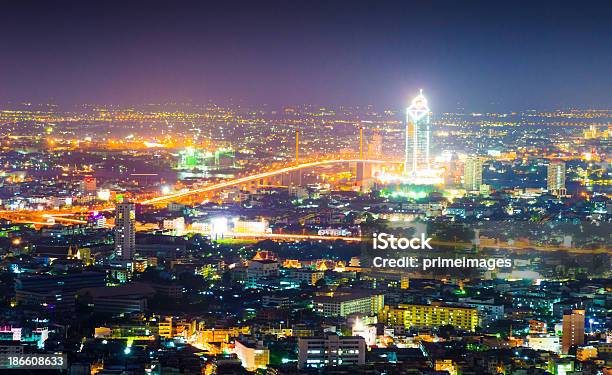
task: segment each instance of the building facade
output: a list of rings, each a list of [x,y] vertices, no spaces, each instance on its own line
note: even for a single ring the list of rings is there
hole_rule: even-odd
[[[574,309],[565,311],[563,316],[562,331],[562,353],[567,354],[572,347],[584,345],[585,339],[585,310]]]
[[[566,167],[564,161],[553,161],[548,165],[547,174],[547,187],[548,191],[554,194],[559,195],[566,195]]]
[[[430,126],[429,109],[426,98],[422,95],[422,89],[418,96],[415,97],[406,111],[405,151],[404,176],[416,177],[420,171],[430,170]]]
[[[365,365],[366,346],[365,339],[359,336],[339,336],[334,334],[330,334],[324,337],[300,337],[298,340],[298,369],[313,368],[321,368],[329,366],[350,365]]]
[[[115,216],[115,257],[120,260],[130,260],[133,258],[135,250],[135,204],[133,203],[125,202],[117,204]]]
[[[385,305],[379,316],[379,321],[389,326],[402,326],[407,328],[414,327],[438,327],[446,325],[451,325],[460,330],[474,331],[479,324],[478,311],[476,308],[449,306],[438,304],[427,305],[411,304],[401,304],[396,307]]]
[[[368,315],[377,314],[382,308],[384,304],[384,295],[358,291],[351,292],[332,292],[318,295],[313,298],[313,307],[315,312],[326,317],[345,317],[350,314],[356,313],[360,313]]]
[[[476,156],[472,156],[467,158],[464,165],[464,188],[468,191],[479,191],[483,181],[483,162],[482,158]]]

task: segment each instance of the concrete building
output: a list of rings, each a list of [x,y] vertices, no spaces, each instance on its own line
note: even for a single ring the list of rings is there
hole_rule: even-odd
[[[162,225],[164,230],[167,230],[172,231],[177,234],[182,234],[185,230],[186,228],[185,221],[184,217],[176,217],[178,218],[170,219],[164,219]]]
[[[504,308],[503,304],[496,304],[492,298],[488,299],[470,298],[460,298],[459,301],[462,304],[469,307],[475,308],[478,310],[479,320],[481,324],[487,324],[504,318]]]
[[[375,293],[368,291],[363,291],[357,290],[355,291],[337,291],[319,294],[313,298],[313,310],[317,313],[327,317],[345,317],[350,314],[357,313],[362,313],[366,315],[375,315],[381,310],[384,304],[384,295]]]
[[[534,350],[554,352],[555,353],[561,353],[561,348],[560,339],[557,335],[551,334],[552,335],[544,334],[536,334],[527,336],[527,347],[528,347]]]
[[[260,281],[264,279],[273,278],[278,277],[280,273],[279,268],[279,262],[275,260],[267,259],[254,259],[248,261],[248,266],[246,269],[246,286],[250,288],[254,288],[258,287]]]
[[[80,184],[81,192],[85,195],[94,195],[96,194],[97,186],[97,182],[96,178],[89,176],[87,176],[82,180]]]
[[[482,158],[475,156],[466,158],[464,166],[464,187],[467,191],[476,192],[480,192],[480,188],[482,184],[483,180],[482,176],[483,174],[483,162]]]
[[[582,347],[578,347],[576,352],[576,356],[577,360],[582,361],[587,361],[598,356],[598,350],[596,347],[592,346],[584,346]]]
[[[255,371],[258,369],[265,369],[270,361],[270,350],[264,346],[262,341],[252,342],[244,340],[236,340],[235,343],[234,351],[241,363],[243,367],[249,371]]]
[[[354,336],[339,336],[335,334],[330,334],[324,337],[300,337],[298,340],[298,369],[313,368],[321,368],[329,366],[350,365],[365,365],[366,343],[364,337]]]
[[[58,275],[42,275],[20,276],[15,281],[15,288],[16,300],[18,304],[33,305],[43,305],[52,306],[57,311],[72,311],[75,307],[75,297],[79,289],[105,286],[105,273],[91,272]]]
[[[379,314],[379,320],[389,326],[403,326],[407,328],[414,327],[438,327],[446,325],[451,325],[459,329],[473,332],[479,323],[478,312],[477,308],[448,306],[437,303],[430,305],[408,304],[401,304],[396,307],[386,306]]]
[[[304,269],[298,268],[300,269],[292,269],[288,271],[288,276],[293,280],[299,285],[303,283],[310,285],[315,285],[317,281],[323,279],[324,275],[324,272],[315,270],[308,269]]]
[[[566,167],[564,161],[553,161],[548,165],[547,172],[547,190],[553,194],[560,195],[566,195]]]
[[[156,293],[154,289],[148,285],[143,283],[131,283],[115,287],[100,287],[83,289],[79,291],[79,299],[82,299],[92,306],[95,313],[113,315],[143,312],[147,309],[147,300],[153,297]]]
[[[133,203],[125,202],[117,204],[115,216],[115,257],[119,260],[130,260],[133,258],[135,251],[135,204]]]
[[[352,328],[352,336],[359,336],[364,338],[368,347],[376,345],[377,329],[375,324],[366,324],[358,317],[354,321]]]
[[[562,332],[562,353],[567,354],[572,347],[584,345],[585,339],[585,310],[575,309],[565,311],[563,315]]]

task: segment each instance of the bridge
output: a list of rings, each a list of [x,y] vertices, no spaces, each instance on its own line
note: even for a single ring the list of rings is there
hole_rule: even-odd
[[[150,205],[164,203],[194,195],[212,192],[226,188],[235,186],[304,169],[328,165],[352,163],[387,164],[401,164],[401,162],[389,160],[368,159],[358,158],[342,158],[338,159],[327,159],[310,161],[283,167],[269,171],[256,173],[230,180],[214,183],[210,185],[199,188],[194,188],[153,198],[141,200],[135,202],[144,205]],[[55,224],[56,222],[68,224],[85,224],[86,221],[73,218],[76,215],[82,214],[91,211],[90,207],[74,207],[69,210],[23,211],[0,211],[0,218],[8,219],[16,223],[33,224],[39,226],[50,226]],[[99,208],[98,211],[110,212],[115,210],[114,204],[113,206]]]
[[[145,200],[137,202],[144,205],[167,202],[188,196],[210,192],[238,185],[299,170],[332,164],[355,163],[384,164],[399,164],[402,162],[383,160],[354,158],[356,159],[335,159],[314,161],[298,164],[273,170],[242,177],[227,181],[213,184],[205,187],[192,189]]]

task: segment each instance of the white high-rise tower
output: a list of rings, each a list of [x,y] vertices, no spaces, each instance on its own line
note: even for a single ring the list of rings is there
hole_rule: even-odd
[[[412,101],[406,112],[405,158],[404,169],[404,176],[416,178],[420,171],[428,171],[430,168],[430,124],[429,114],[430,110],[427,103],[427,99],[423,96],[422,91]]]
[[[115,216],[115,257],[119,260],[130,260],[133,258],[135,250],[135,203],[125,202],[117,204]]]
[[[553,161],[548,165],[547,172],[547,188],[550,193],[557,195],[566,195],[566,167],[564,161]]]
[[[464,166],[464,188],[468,191],[479,191],[483,181],[483,159],[477,156],[474,156],[466,158]]]

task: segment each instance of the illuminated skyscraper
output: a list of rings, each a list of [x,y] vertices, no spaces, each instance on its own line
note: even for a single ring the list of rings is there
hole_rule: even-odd
[[[468,191],[479,191],[482,184],[483,164],[482,158],[478,157],[468,157],[465,162],[464,167],[464,188]]]
[[[553,161],[548,165],[547,174],[547,187],[548,191],[554,194],[559,195],[566,195],[566,189],[565,184],[566,180],[565,171],[566,170],[564,161]]]
[[[426,171],[430,169],[430,128],[429,109],[427,103],[427,99],[423,96],[422,89],[418,96],[413,99],[411,105],[407,108],[406,123],[404,176],[416,177],[420,171]]]
[[[571,347],[583,345],[585,341],[584,333],[585,329],[585,310],[576,309],[565,311],[563,315],[562,332],[562,353],[567,354]]]
[[[118,203],[116,207],[115,218],[115,258],[121,260],[131,260],[133,257],[135,249],[135,204],[128,202]]]

